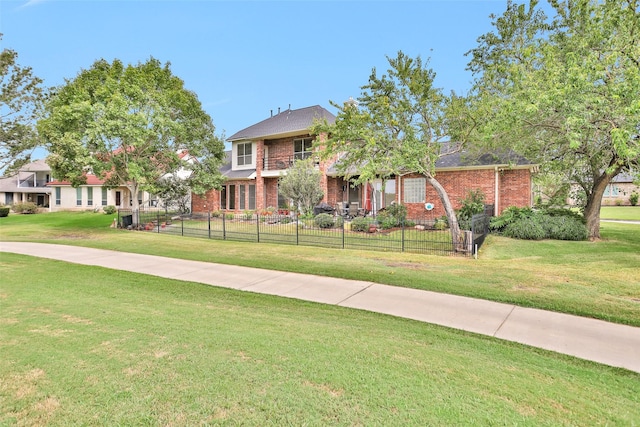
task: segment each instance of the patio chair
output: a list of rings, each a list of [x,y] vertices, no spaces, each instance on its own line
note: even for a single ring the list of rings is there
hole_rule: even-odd
[[[336,210],[335,208],[336,215],[346,218],[348,215],[348,214],[344,207],[344,203],[342,202],[338,202],[336,205]]]
[[[352,218],[354,218],[358,216],[359,212],[359,202],[352,202],[349,204],[349,208],[348,215]]]

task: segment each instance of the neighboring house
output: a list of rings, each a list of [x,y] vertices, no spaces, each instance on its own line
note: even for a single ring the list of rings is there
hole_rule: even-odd
[[[192,212],[201,212],[224,210],[238,212],[246,210],[261,210],[269,207],[286,208],[289,203],[278,192],[278,181],[280,176],[286,174],[294,161],[314,156],[312,149],[313,139],[308,130],[315,119],[325,119],[330,123],[335,122],[335,116],[319,105],[295,110],[289,109],[240,131],[228,138],[232,146],[221,172],[227,180],[221,191],[212,190],[203,197],[192,195]],[[487,204],[492,204],[497,214],[509,206],[532,206],[532,173],[537,170],[537,166],[518,156],[511,154],[502,158],[491,155],[472,157],[464,152],[445,156],[439,159],[436,165],[437,178],[447,191],[454,208],[460,207],[460,200],[466,197],[469,190],[480,189],[485,195]],[[355,186],[338,175],[335,165],[336,159],[325,161],[318,159],[315,164],[321,172],[321,186],[324,193],[324,202],[334,207],[339,202],[356,203],[373,213],[393,202],[401,203],[407,206],[409,217],[420,217],[429,210],[431,215],[443,216],[444,210],[435,191],[427,182],[424,176],[417,174],[407,174],[385,181],[384,189],[380,180],[363,185]]]
[[[44,160],[36,160],[20,168],[18,172],[11,176],[0,178],[0,204],[11,205],[15,203],[33,202],[40,207],[50,207],[50,201],[51,189],[46,186],[51,179],[51,169]]]
[[[630,205],[629,197],[633,192],[640,193],[640,185],[634,184],[634,180],[632,175],[628,173],[620,173],[608,184],[602,199],[602,205]]]

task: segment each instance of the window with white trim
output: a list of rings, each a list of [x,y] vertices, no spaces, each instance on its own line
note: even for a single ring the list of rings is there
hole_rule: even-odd
[[[294,139],[294,156],[295,160],[302,160],[306,159],[311,156],[312,152],[313,138],[302,138],[300,139]]]
[[[93,187],[87,187],[87,204],[88,206],[92,206],[93,204]]]
[[[239,166],[252,165],[252,142],[242,143],[237,144],[237,165]]]
[[[423,203],[425,199],[426,189],[426,178],[405,178],[404,181],[404,203]]]
[[[77,187],[76,190],[76,205],[78,206],[82,206],[82,189],[81,187]]]

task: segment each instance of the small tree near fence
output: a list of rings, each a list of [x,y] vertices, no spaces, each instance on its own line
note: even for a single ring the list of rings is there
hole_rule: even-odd
[[[310,159],[300,160],[295,162],[291,169],[288,170],[287,175],[280,176],[279,190],[284,197],[292,200],[295,206],[305,215],[309,215],[313,213],[313,209],[322,199],[324,195],[320,185],[321,174],[314,166]]]

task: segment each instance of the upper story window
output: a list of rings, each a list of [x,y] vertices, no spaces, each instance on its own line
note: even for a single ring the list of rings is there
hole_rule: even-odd
[[[237,145],[237,165],[239,166],[252,165],[252,143],[250,142],[248,143],[241,143]]]
[[[311,156],[312,152],[313,138],[302,138],[300,139],[294,139],[294,158],[297,160],[301,160],[306,159]]]

